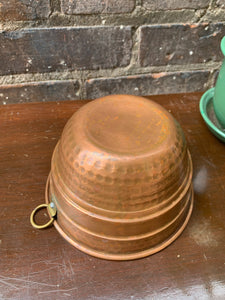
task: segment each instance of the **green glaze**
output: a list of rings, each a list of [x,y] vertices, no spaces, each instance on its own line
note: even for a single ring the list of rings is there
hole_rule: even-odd
[[[225,37],[224,37],[221,42],[221,49],[223,53],[224,57],[225,55]]]
[[[215,92],[213,102],[215,113],[217,118],[221,124],[224,129],[225,127],[225,60],[224,58],[222,66],[220,70],[218,78],[216,84],[215,88]],[[224,37],[221,42],[221,50],[222,50],[224,57],[225,55],[225,37]]]
[[[200,112],[203,118],[211,132],[218,138],[222,141],[225,142],[225,131],[221,126],[218,121],[215,114],[213,106],[214,90],[216,89],[212,88],[211,88],[202,95],[200,102]]]

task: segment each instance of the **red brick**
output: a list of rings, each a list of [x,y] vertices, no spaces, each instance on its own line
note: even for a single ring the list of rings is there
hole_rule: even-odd
[[[220,40],[225,34],[225,28],[224,23],[219,23],[215,24],[189,24],[185,25],[181,24],[167,25],[157,25],[141,26],[140,37],[139,59],[140,65],[144,67],[149,66],[176,65],[175,64],[181,65],[205,63],[209,61],[214,62],[222,60],[222,54],[220,50]]]
[[[48,17],[50,13],[51,9],[50,8],[50,0],[12,0],[8,1],[4,0],[0,0],[0,20],[3,21],[29,20],[42,19],[44,19]]]
[[[64,100],[74,100],[79,99],[78,90],[79,92],[79,82],[76,80],[67,80],[63,81],[57,81],[35,82],[21,84],[17,84],[7,85],[0,86],[0,104],[20,103],[29,102],[57,101]]]
[[[193,9],[206,8],[209,4],[210,0],[166,0],[168,1],[162,0],[143,0],[143,6],[148,9],[151,10],[168,10],[187,9]]]
[[[110,0],[106,1],[98,0],[74,0],[70,1],[66,0],[61,0],[62,11],[66,14],[86,14],[107,13],[125,13],[130,12],[134,9],[135,5],[135,1],[133,0]]]
[[[0,75],[23,73],[48,72],[63,70],[111,68],[126,66],[130,63],[132,42],[131,37],[131,27],[103,27],[98,26],[94,27],[83,27],[77,28],[66,27],[61,28],[27,29],[11,32],[0,32]]]
[[[185,72],[180,72],[158,73],[146,75],[129,76],[125,77],[109,78],[99,78],[93,79],[86,81],[86,97],[89,99],[94,99],[103,96],[111,94],[122,94],[145,95],[151,95],[172,93],[191,92],[202,91],[206,89],[207,85],[210,75],[210,71],[187,71]]]

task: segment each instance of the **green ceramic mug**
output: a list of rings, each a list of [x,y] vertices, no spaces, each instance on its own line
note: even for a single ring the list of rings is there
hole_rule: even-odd
[[[224,129],[225,127],[225,58],[224,58],[223,63],[220,70],[218,78],[216,84],[215,88],[215,92],[213,102],[215,113],[217,118],[221,124]],[[221,49],[222,51],[224,56],[225,56],[225,37],[224,37],[221,42]]]

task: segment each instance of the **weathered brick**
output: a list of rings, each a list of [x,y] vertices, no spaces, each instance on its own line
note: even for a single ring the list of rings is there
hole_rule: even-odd
[[[76,80],[67,80],[63,81],[57,81],[37,82],[18,84],[6,85],[0,86],[0,104],[22,103],[27,102],[34,102],[51,101],[70,100],[74,100],[79,99],[78,90],[79,92],[79,82]]]
[[[66,14],[86,14],[107,13],[125,13],[130,12],[134,9],[135,5],[135,1],[133,0],[110,0],[106,1],[98,0],[74,0],[70,1],[66,0],[61,0],[61,2],[62,12]]]
[[[47,72],[63,70],[111,68],[125,66],[129,64],[131,55],[131,48],[132,44],[130,27],[97,27],[63,28],[27,29],[11,32],[0,32],[0,74],[32,73],[37,72]]]
[[[4,0],[0,0],[0,20],[3,21],[27,20],[44,19],[48,17],[51,11],[50,4],[50,0],[12,0],[8,1]]]
[[[141,66],[145,67],[148,66],[158,66],[179,64],[183,65],[200,63],[204,63],[210,61],[214,62],[222,60],[222,55],[220,49],[220,40],[225,34],[225,28],[224,23],[219,23],[215,24],[195,24],[183,25],[181,24],[167,25],[142,26],[140,33],[139,61]]]
[[[111,94],[122,94],[145,95],[151,95],[172,93],[191,92],[202,91],[206,89],[210,74],[210,71],[189,71],[185,72],[180,72],[158,73],[146,75],[129,76],[125,77],[111,78],[105,78],[93,79],[86,81],[85,87],[86,89],[86,97],[89,99],[94,99],[103,96]]]
[[[209,4],[210,0],[166,0],[168,1],[162,0],[143,0],[143,5],[146,9],[153,10],[168,10],[187,9],[193,9],[206,8]]]
[[[220,7],[224,9],[225,9],[225,0],[217,0],[216,4]]]

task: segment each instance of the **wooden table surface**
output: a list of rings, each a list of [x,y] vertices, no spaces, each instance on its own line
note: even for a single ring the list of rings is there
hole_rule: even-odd
[[[193,214],[187,227],[181,236],[172,244],[162,251],[152,256],[134,261],[117,262],[98,259],[82,253],[64,240],[58,233],[54,227],[40,231],[31,227],[29,219],[31,211],[39,204],[44,203],[44,195],[45,185],[50,168],[50,161],[53,150],[65,124],[70,116],[86,102],[82,101],[38,103],[1,106],[0,111],[0,299],[111,299],[115,300],[138,299],[225,299],[225,145],[215,138],[206,127],[200,115],[198,107],[201,93],[189,94],[155,96],[151,98],[161,104],[170,111],[180,123],[185,133],[193,161],[194,169],[194,181],[195,198]],[[39,215],[39,221],[43,219]]]

